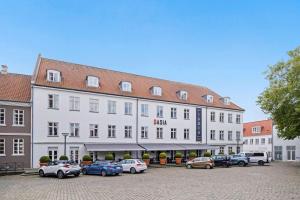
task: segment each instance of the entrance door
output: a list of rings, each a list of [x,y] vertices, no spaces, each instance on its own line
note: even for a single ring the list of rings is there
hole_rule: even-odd
[[[79,161],[79,148],[71,148],[70,151],[70,160],[76,162],[78,165]]]
[[[50,161],[56,161],[58,158],[58,152],[57,148],[49,148],[48,151],[48,155],[50,159]]]
[[[274,154],[275,158],[273,159],[278,160],[282,160],[282,146],[274,146],[274,150],[275,156]]]
[[[295,160],[295,153],[296,147],[294,146],[287,146],[287,160],[291,161]]]

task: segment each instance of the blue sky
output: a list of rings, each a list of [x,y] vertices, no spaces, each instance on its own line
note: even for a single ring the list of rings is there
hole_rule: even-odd
[[[246,109],[244,116],[244,121],[260,120],[266,118],[256,104],[257,97],[267,85],[263,73],[269,65],[286,58],[286,52],[295,48],[300,45],[300,1],[254,0],[250,1],[226,0],[188,1],[168,0],[156,0],[75,1],[10,1],[0,0],[0,64],[8,64],[10,72],[32,74],[38,53],[46,57],[139,74],[207,86],[221,95],[231,97],[234,102]]]

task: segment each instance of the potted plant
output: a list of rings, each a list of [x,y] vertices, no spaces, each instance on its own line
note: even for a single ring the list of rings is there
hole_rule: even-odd
[[[114,157],[112,153],[107,153],[105,156],[105,160],[114,160]]]
[[[159,155],[160,160],[160,164],[162,165],[166,165],[167,161],[166,157],[167,159],[167,154],[165,152],[161,152]]]
[[[204,153],[204,157],[211,157],[211,153],[207,151]]]
[[[42,156],[42,158],[41,156],[39,160],[40,164],[40,167],[45,166],[47,166],[50,160],[49,156]]]
[[[123,159],[131,159],[132,158],[130,154],[129,153],[125,153],[123,156]]]
[[[148,167],[150,163],[150,155],[148,153],[144,153],[142,157],[143,161],[145,162]]]
[[[182,161],[182,153],[180,152],[176,152],[175,157],[175,159],[176,165],[180,165]]]
[[[189,154],[189,160],[192,160],[197,157],[197,155],[195,151],[190,151]]]
[[[80,164],[84,165],[88,165],[92,164],[92,160],[93,160],[91,156],[89,155],[84,155],[82,159],[82,163]]]
[[[232,151],[228,153],[230,154],[228,155],[234,155],[236,153]]]
[[[63,156],[60,156],[59,160],[68,160],[68,157],[65,155],[61,155]]]

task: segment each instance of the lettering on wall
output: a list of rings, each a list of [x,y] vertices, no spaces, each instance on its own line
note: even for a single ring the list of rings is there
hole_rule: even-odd
[[[158,119],[154,119],[154,125],[167,125],[167,121],[165,120]]]

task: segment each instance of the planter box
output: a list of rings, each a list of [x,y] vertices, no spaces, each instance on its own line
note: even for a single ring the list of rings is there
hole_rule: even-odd
[[[41,168],[43,166],[48,166],[48,163],[39,163]]]
[[[175,158],[176,165],[181,165],[182,159],[183,158]]]
[[[160,165],[166,165],[167,163],[167,159],[160,159]]]
[[[88,165],[92,164],[92,161],[83,161],[82,160],[81,165]]]
[[[148,167],[150,164],[150,159],[143,159],[143,160]]]

